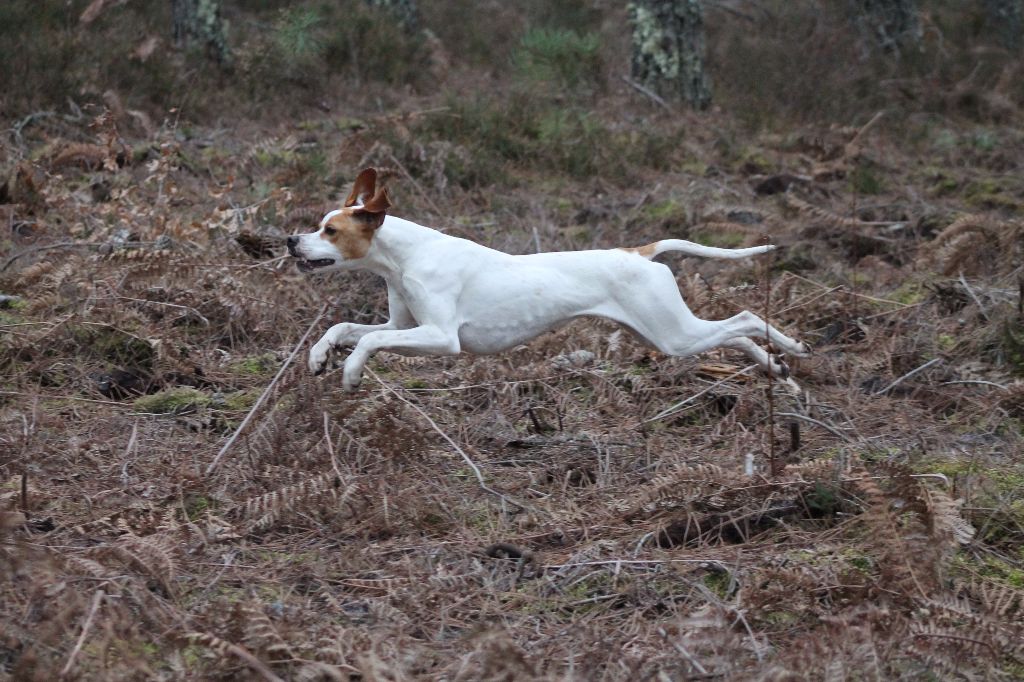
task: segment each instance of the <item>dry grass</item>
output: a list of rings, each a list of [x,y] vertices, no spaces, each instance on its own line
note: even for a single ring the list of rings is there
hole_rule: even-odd
[[[1024,387],[1018,161],[1023,141],[1015,130],[948,120],[806,127],[780,135],[750,133],[720,114],[667,121],[613,86],[596,112],[564,108],[567,123],[542,145],[534,116],[559,110],[548,96],[529,102],[510,130],[492,130],[522,91],[497,88],[482,100],[386,95],[401,104],[380,115],[376,102],[347,102],[346,117],[320,113],[278,125],[265,121],[225,130],[168,119],[149,130],[114,110],[94,121],[59,115],[29,121],[0,145],[0,214],[8,225],[0,267],[0,293],[20,297],[0,309],[0,673],[14,679],[456,679],[1015,679],[1024,669]],[[817,355],[793,366],[802,396],[772,388],[731,351],[680,360],[659,355],[608,323],[580,322],[499,357],[432,359],[378,355],[359,395],[342,395],[338,370],[311,378],[302,361],[282,366],[325,305],[316,333],[338,319],[373,322],[387,309],[383,287],[367,275],[303,278],[283,257],[282,236],[309,228],[369,160],[386,171],[398,214],[513,252],[634,245],[673,235],[738,247],[769,236],[782,247],[768,262],[672,261],[685,296],[699,315],[721,318],[745,308],[763,312],[768,277],[772,322],[817,345]],[[655,156],[628,149],[630,142],[674,142]],[[619,147],[588,150],[596,125]],[[215,468],[210,466],[251,410],[253,416]]]

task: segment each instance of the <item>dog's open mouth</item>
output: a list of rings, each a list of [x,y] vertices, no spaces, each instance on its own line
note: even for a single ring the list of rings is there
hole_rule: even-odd
[[[301,259],[297,260],[297,268],[303,272],[307,272],[334,264],[334,259],[327,258],[313,260]]]

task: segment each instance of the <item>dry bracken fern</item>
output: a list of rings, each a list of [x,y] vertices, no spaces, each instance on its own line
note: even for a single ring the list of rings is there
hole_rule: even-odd
[[[969,275],[1004,272],[1018,265],[1024,248],[1024,227],[1017,221],[1000,220],[988,215],[969,214],[960,217],[939,233],[929,245],[928,251],[937,267],[947,276],[963,273]]]
[[[356,489],[356,484],[349,484],[342,489],[342,480],[332,471],[305,480],[293,485],[289,485],[248,500],[235,511],[250,531],[262,531],[273,525],[283,514],[300,509],[323,508],[327,506],[341,507]]]
[[[50,171],[58,171],[69,166],[76,166],[88,169],[102,168],[110,156],[110,149],[99,145],[84,143],[70,143],[55,154],[49,164]]]
[[[791,195],[787,195],[785,200],[788,205],[800,214],[819,225],[845,230],[859,230],[865,225],[859,220],[845,217],[826,209],[816,206]]]
[[[245,632],[244,643],[254,650],[266,654],[272,659],[291,659],[295,657],[292,647],[286,642],[264,611],[263,605],[257,602],[248,601],[240,605],[241,617]]]

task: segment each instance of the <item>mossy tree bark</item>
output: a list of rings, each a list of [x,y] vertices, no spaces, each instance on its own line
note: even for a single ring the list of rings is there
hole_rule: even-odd
[[[365,0],[371,6],[381,8],[391,13],[405,30],[412,33],[419,29],[419,14],[416,0]]]
[[[870,35],[875,43],[884,50],[898,54],[903,48],[918,44],[922,36],[921,25],[915,0],[853,0],[856,19],[866,33]]]
[[[711,87],[705,67],[705,39],[702,7],[698,0],[636,0],[628,5],[632,28],[632,75],[635,80],[663,97],[683,101],[698,109],[705,109],[711,102]]]
[[[224,65],[230,62],[231,55],[227,42],[227,25],[221,14],[221,0],[172,0],[173,35],[175,46],[181,48],[196,42],[202,45],[219,64]]]
[[[1020,49],[1024,24],[1024,2],[1020,0],[982,0],[986,16],[987,28],[995,37],[1002,46],[1012,51],[1016,51]]]

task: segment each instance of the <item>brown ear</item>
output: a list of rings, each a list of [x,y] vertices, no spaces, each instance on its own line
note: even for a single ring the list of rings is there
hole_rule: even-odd
[[[378,214],[382,214],[386,213],[391,204],[386,188],[383,187],[378,189],[372,197],[364,200],[362,208],[356,210],[357,213],[362,212]]]
[[[375,196],[375,190],[377,178],[377,170],[371,167],[365,169],[360,172],[355,181],[352,191],[346,200],[344,206],[350,207],[360,203],[366,203],[371,197]]]

